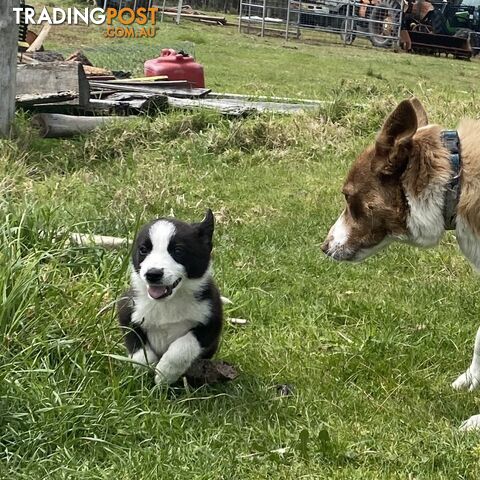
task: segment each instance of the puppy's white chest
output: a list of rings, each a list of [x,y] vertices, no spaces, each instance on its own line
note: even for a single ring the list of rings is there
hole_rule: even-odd
[[[158,355],[164,354],[171,343],[189,332],[194,327],[200,323],[206,318],[208,311],[208,305],[203,305],[196,302],[186,302],[185,304],[177,299],[174,302],[162,303],[145,299],[141,299],[137,304],[132,317],[133,322],[138,325],[146,332],[149,344]]]
[[[155,352],[160,355],[164,354],[168,348],[174,341],[183,336],[195,325],[195,323],[187,320],[181,322],[163,325],[164,326],[150,326],[147,331],[148,341]]]

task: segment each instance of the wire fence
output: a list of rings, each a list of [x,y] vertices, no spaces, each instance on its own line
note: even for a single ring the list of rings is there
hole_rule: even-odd
[[[269,35],[282,36],[287,40],[292,37],[299,39],[303,32],[315,30],[339,35],[345,44],[351,44],[358,37],[368,38],[374,46],[386,48],[398,46],[403,13],[401,4],[396,0],[297,0],[241,0],[238,27],[240,32],[251,33],[257,33],[261,36]]]

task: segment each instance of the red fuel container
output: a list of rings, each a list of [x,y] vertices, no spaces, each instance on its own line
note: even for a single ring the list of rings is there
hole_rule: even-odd
[[[186,80],[195,88],[205,88],[205,83],[203,66],[197,63],[194,58],[186,54],[179,53],[172,49],[163,49],[160,57],[146,61],[144,65],[145,77],[166,75],[169,80]]]

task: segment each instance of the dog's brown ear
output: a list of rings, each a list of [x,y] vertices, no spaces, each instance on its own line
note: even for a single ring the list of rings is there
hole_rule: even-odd
[[[415,111],[417,116],[417,120],[418,128],[423,127],[428,125],[428,117],[426,112],[420,100],[415,97],[411,97],[413,98],[410,98],[410,102],[412,105]]]
[[[387,175],[398,174],[403,172],[408,162],[409,153],[412,145],[412,138],[416,132],[418,127],[417,113],[411,101],[409,100],[403,100],[389,116],[386,120],[376,140],[375,147],[375,160],[372,166],[375,171]]]

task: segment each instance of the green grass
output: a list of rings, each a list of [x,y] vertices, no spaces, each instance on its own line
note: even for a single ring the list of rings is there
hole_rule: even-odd
[[[468,366],[478,317],[479,283],[449,234],[438,249],[423,251],[397,245],[361,265],[336,264],[323,257],[319,245],[343,205],[339,186],[354,156],[373,138],[376,130],[395,102],[414,92],[423,100],[434,121],[451,128],[462,115],[478,116],[479,64],[333,45],[314,46],[291,43],[296,49],[284,48],[283,41],[239,36],[234,29],[187,24],[162,26],[159,39],[138,45],[125,41],[121,68],[138,68],[144,59],[132,54],[184,41],[194,42],[196,54],[206,68],[208,85],[219,91],[299,96],[330,100],[334,103],[312,114],[289,117],[266,115],[231,121],[209,112],[179,113],[112,126],[75,140],[41,140],[29,129],[28,118],[18,116],[16,139],[0,142],[0,478],[50,478],[113,479],[182,478],[209,479],[477,479],[480,473],[480,436],[458,433],[459,422],[480,410],[477,395],[453,392],[448,384]],[[111,304],[128,283],[128,249],[114,252],[73,246],[67,242],[70,230],[131,237],[140,222],[172,213],[183,219],[200,219],[208,206],[216,212],[215,275],[223,293],[234,301],[225,316],[249,319],[247,326],[226,325],[219,357],[237,366],[242,375],[226,386],[168,392],[154,387],[152,378],[107,355],[124,353]],[[93,53],[120,44],[104,40],[100,30],[71,29],[62,44],[62,28],[52,34],[51,46],[73,51],[81,43]],[[292,384],[294,396],[278,397],[276,384]]]

